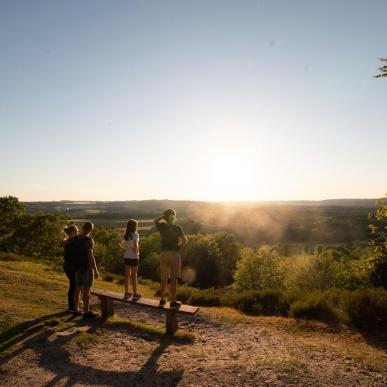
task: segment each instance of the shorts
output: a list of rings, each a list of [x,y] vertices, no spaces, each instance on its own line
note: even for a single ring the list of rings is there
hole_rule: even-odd
[[[179,251],[161,251],[160,264],[161,279],[167,280],[169,277],[173,278],[180,278],[181,274],[181,257]]]
[[[86,271],[82,273],[80,272],[75,272],[75,285],[78,287],[86,287],[91,288],[93,284],[94,276],[93,270],[91,269],[87,269]]]
[[[139,259],[133,258],[135,259],[131,258],[124,258],[124,264],[127,266],[133,267],[137,267],[139,264]]]

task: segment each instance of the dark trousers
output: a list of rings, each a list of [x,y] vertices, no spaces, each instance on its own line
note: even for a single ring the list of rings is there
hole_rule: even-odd
[[[74,302],[75,282],[75,273],[72,271],[64,269],[65,272],[69,280],[68,299],[68,306],[69,310],[74,310]]]

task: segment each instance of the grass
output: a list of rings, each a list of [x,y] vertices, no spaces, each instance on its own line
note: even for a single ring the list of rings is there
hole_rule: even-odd
[[[50,264],[18,256],[0,255],[0,297],[1,301],[0,308],[0,357],[5,357],[9,350],[24,338],[39,330],[52,329],[59,331],[75,328],[80,323],[80,318],[68,320],[69,315],[64,312],[67,307],[67,292],[68,280],[64,274],[55,270]],[[165,334],[165,329],[117,317],[112,317],[101,326],[110,327],[124,327],[133,329],[146,334],[161,336]],[[94,287],[122,293],[124,287],[114,282],[107,282],[100,280],[94,282]],[[96,335],[92,333],[80,333],[75,340],[80,345],[96,342]],[[187,332],[179,331],[174,335],[174,339],[182,341],[192,341],[195,337]],[[153,297],[155,291],[140,283],[137,290],[146,297]]]
[[[44,264],[26,261],[0,261],[0,299],[2,300],[0,308],[0,333],[11,328],[14,325],[39,316],[51,314],[55,312],[65,310],[66,306],[66,292],[67,280],[64,275],[52,270]]]
[[[153,335],[160,336],[165,335],[165,328],[157,327],[147,324],[140,322],[133,321],[128,319],[114,316],[106,320],[102,325],[106,327],[121,328],[130,328],[143,333]],[[174,334],[173,339],[177,341],[189,342],[193,341],[195,337],[192,333],[183,331],[178,331]]]
[[[0,260],[0,299],[2,300],[0,306],[0,334],[17,324],[39,316],[51,314],[58,311],[66,310],[68,280],[64,274],[53,269],[52,266],[44,262],[34,261],[22,257],[14,256],[10,258],[7,254],[6,260]],[[121,293],[123,293],[123,286],[113,282],[108,282],[99,280],[94,282],[93,287]],[[146,297],[154,297],[154,291],[143,285],[138,284],[138,291]]]

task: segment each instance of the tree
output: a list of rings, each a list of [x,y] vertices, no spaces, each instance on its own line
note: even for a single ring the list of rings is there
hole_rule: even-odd
[[[237,269],[235,273],[235,279],[236,285],[239,289],[248,290],[259,290],[271,288],[281,288],[283,280],[282,258],[275,249],[271,249],[268,247],[262,247],[258,250],[249,248],[243,248],[241,252],[241,258],[237,263]]]
[[[374,256],[369,261],[371,271],[370,278],[371,284],[378,287],[383,287],[387,290],[387,194],[386,198],[379,201],[375,213],[370,215],[370,236],[369,243],[374,251]]]
[[[380,58],[380,60],[383,64],[382,66],[378,68],[380,74],[374,76],[375,78],[386,77],[387,77],[387,59],[383,58]]]
[[[21,220],[25,215],[25,206],[19,202],[18,198],[11,196],[0,197],[0,220],[1,218],[0,227],[0,251],[12,251],[13,247],[13,236],[19,225]]]
[[[214,238],[210,235],[201,235],[199,234],[195,235],[190,235],[187,246],[182,251],[182,267],[189,268],[194,272],[194,278],[192,285],[197,286],[201,288],[218,287],[221,285],[222,263],[221,254]]]
[[[213,236],[219,249],[221,257],[221,264],[222,272],[220,281],[222,286],[229,285],[233,282],[233,278],[236,268],[236,263],[240,257],[241,249],[241,244],[237,240],[234,234],[223,232],[217,233]]]

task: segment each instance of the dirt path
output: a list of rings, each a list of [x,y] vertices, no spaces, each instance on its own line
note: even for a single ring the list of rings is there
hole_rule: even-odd
[[[0,364],[0,385],[8,386],[41,385],[52,386],[93,385],[116,386],[199,386],[320,385],[338,385],[387,386],[387,343],[372,344],[359,334],[346,330],[331,332],[323,325],[314,325],[314,331],[297,328],[297,324],[291,320],[276,318],[258,318],[233,316],[232,312],[219,310],[215,313],[204,310],[194,317],[181,318],[180,322],[183,329],[194,333],[195,339],[191,341],[169,340],[161,336],[123,324],[102,325],[98,322],[72,324],[62,317],[56,326],[38,330],[19,341],[19,348],[8,355]],[[158,312],[117,305],[116,315],[153,325],[164,325],[164,316]]]

